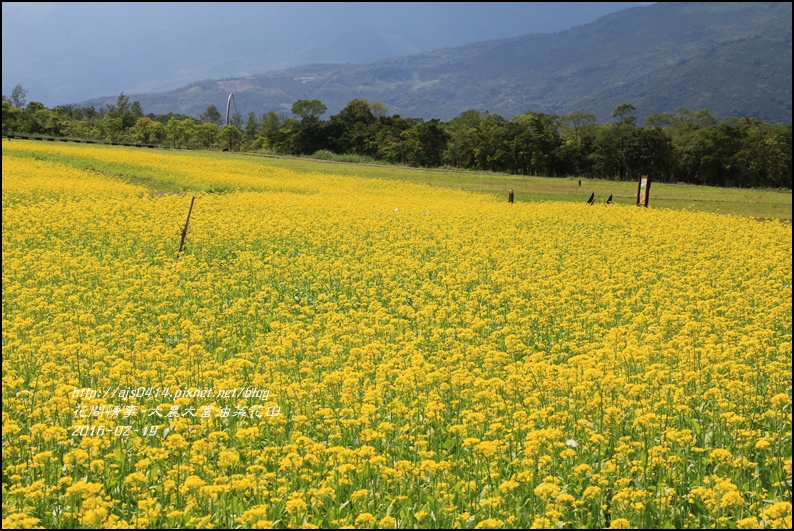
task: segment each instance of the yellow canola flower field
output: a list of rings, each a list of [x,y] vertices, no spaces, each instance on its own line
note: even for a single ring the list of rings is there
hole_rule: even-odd
[[[398,528],[660,527],[782,528],[791,527],[792,234],[790,224],[700,213],[607,205],[496,202],[493,197],[398,182],[294,172],[269,166],[264,158],[15,141],[3,143],[3,255],[2,524],[4,528],[337,527]],[[177,260],[176,251],[193,191],[196,196],[184,249]],[[152,187],[165,186],[184,193],[151,193]]]

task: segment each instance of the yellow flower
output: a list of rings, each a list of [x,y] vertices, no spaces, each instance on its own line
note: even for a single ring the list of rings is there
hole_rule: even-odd
[[[533,520],[531,525],[531,529],[549,529],[553,527],[552,522],[549,518],[536,516]]]
[[[611,529],[627,529],[631,528],[630,523],[627,519],[623,518],[618,518],[612,520],[609,527]]]
[[[543,500],[548,501],[552,499],[558,495],[561,489],[558,485],[551,483],[543,483],[534,489],[534,494]]]
[[[352,501],[357,501],[366,499],[369,495],[369,491],[366,489],[360,489],[355,491],[350,495],[351,502]]]
[[[576,499],[571,495],[566,493],[562,493],[557,496],[555,500],[557,504],[564,505],[572,505]]]
[[[731,461],[733,456],[732,456],[731,452],[723,448],[718,448],[711,451],[709,455],[712,460],[718,462],[727,463]]]
[[[139,472],[133,472],[126,477],[124,482],[128,485],[135,491],[140,491],[144,488],[147,483],[147,479],[145,475]]]
[[[286,504],[286,508],[288,512],[293,514],[306,511],[307,507],[306,502],[298,495],[289,499]]]
[[[392,528],[394,527],[396,523],[396,519],[390,516],[385,516],[378,522],[378,526],[383,529]]]
[[[741,529],[754,529],[759,528],[759,523],[757,517],[750,517],[741,519],[736,522],[737,527]]]
[[[2,519],[2,529],[43,529],[43,527],[39,525],[40,520],[41,519],[29,516],[25,513],[14,513],[5,518]]]
[[[502,520],[494,519],[489,518],[481,521],[476,524],[475,529],[489,529],[500,528],[504,527],[504,523]]]
[[[792,506],[790,502],[777,502],[762,511],[762,518],[767,522],[770,527],[777,528],[791,528],[792,518]]]
[[[778,408],[782,408],[786,406],[791,404],[791,399],[787,394],[783,393],[779,393],[772,397],[771,400],[772,406]]]
[[[507,480],[499,485],[499,490],[504,494],[510,492],[520,485],[518,482],[511,480]]]
[[[597,486],[588,486],[584,491],[582,495],[584,499],[589,500],[595,499],[597,497],[601,495],[601,489]]]
[[[199,477],[195,475],[189,475],[185,480],[179,490],[183,495],[190,491],[204,486],[207,483]]]
[[[239,461],[239,455],[236,451],[232,450],[227,450],[219,452],[218,463],[219,467],[230,467],[236,465]]]
[[[199,151],[183,152],[14,139],[3,141],[3,526],[190,527],[215,524],[218,514],[236,514],[235,527],[396,526],[406,523],[385,515],[387,498],[394,512],[410,510],[418,527],[432,525],[429,502],[454,526],[593,527],[609,502],[614,517],[653,509],[664,522],[689,502],[686,524],[699,527],[785,527],[792,522],[788,491],[791,423],[791,239],[790,224],[668,209],[604,208],[551,201],[506,207],[492,197],[390,179],[351,176],[288,170],[295,162]],[[191,195],[196,199],[183,251],[174,257]],[[530,484],[535,510],[523,513],[512,504]],[[669,479],[657,490],[636,487],[662,475]],[[671,487],[688,481],[692,488],[682,502]],[[131,502],[135,509],[123,521],[117,509]],[[377,169],[384,177],[403,170]],[[331,516],[348,499],[353,505]],[[61,513],[52,503],[63,496]]]
[[[362,528],[371,528],[376,521],[376,518],[372,514],[367,512],[363,512],[358,515],[355,521],[355,526]]]
[[[102,484],[98,483],[82,481],[78,481],[66,489],[66,496],[78,495],[81,496],[84,500],[98,495],[103,489]]]
[[[563,459],[567,459],[576,456],[576,451],[570,448],[568,448],[560,452],[559,456]]]

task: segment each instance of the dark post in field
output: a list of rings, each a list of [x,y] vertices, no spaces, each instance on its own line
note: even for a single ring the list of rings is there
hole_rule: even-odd
[[[508,193],[508,201],[509,203],[513,203],[514,201],[514,190],[510,189]]]
[[[640,174],[639,177],[638,183],[637,202],[637,206],[641,206],[648,207],[649,194],[651,182],[651,178],[650,174],[644,175]]]
[[[177,253],[177,259],[182,250],[187,232],[190,218],[195,198],[193,195],[192,197],[184,228],[182,229],[180,242],[179,247]]]

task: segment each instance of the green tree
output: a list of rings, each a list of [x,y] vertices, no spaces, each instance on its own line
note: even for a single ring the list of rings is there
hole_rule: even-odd
[[[104,139],[114,143],[122,141],[124,131],[122,119],[110,113],[109,113],[99,121],[98,127]]]
[[[225,150],[232,151],[239,149],[239,145],[242,138],[242,134],[236,126],[233,125],[223,126],[218,135],[219,139]]]
[[[50,135],[58,137],[63,135],[69,120],[68,112],[63,106],[59,106],[49,112],[45,122],[45,132]]]
[[[610,124],[601,124],[597,129],[592,152],[588,158],[593,170],[593,175],[598,178],[605,178],[614,179],[622,175],[625,171],[624,159],[621,144],[621,133],[618,124],[608,123]]]
[[[564,175],[592,176],[592,168],[591,157],[597,129],[597,117],[592,113],[578,110],[561,117],[560,135],[562,143],[558,149],[559,157],[564,166]]]
[[[388,110],[386,106],[380,102],[375,101],[371,105],[371,111],[374,116],[378,119],[382,119],[387,116]]]
[[[278,149],[278,145],[280,141],[281,129],[281,125],[285,118],[274,111],[270,111],[270,112],[263,114],[260,123],[260,128],[259,137],[263,139],[264,148],[265,147],[272,149]]]
[[[130,107],[130,111],[132,115],[136,121],[141,118],[145,116],[141,105],[139,101],[134,101]]]
[[[237,130],[242,130],[243,126],[243,120],[242,115],[238,112],[233,112],[230,118],[230,124],[233,125],[239,129]]]
[[[691,111],[683,107],[679,107],[676,112],[670,118],[670,122],[669,126],[674,135],[682,135],[695,130],[718,126],[718,121],[706,108],[695,111]]]
[[[444,125],[449,139],[444,156],[445,163],[458,168],[475,168],[475,151],[478,145],[478,129],[481,122],[487,114],[476,110],[468,110]]]
[[[65,134],[70,137],[84,139],[99,139],[99,135],[95,130],[92,124],[85,119],[77,119],[67,122],[65,128]]]
[[[771,125],[749,119],[744,119],[742,124],[744,131],[742,146],[734,156],[733,160],[741,175],[741,186],[755,186],[791,188],[792,180],[791,156],[792,142],[791,126]]]
[[[348,103],[337,115],[332,116],[327,130],[330,135],[329,144],[336,153],[348,153],[369,156],[375,156],[379,150],[375,139],[377,130],[376,119],[371,110],[370,102],[363,98],[357,98]]]
[[[18,131],[19,124],[22,118],[22,110],[12,105],[10,101],[2,100],[2,132],[4,135],[13,134]]]
[[[19,131],[32,134],[40,134],[44,132],[46,121],[50,112],[42,103],[33,101],[28,103],[21,116],[19,123]]]
[[[219,134],[219,127],[212,123],[202,123],[196,125],[196,136],[200,146],[206,149],[210,149],[215,143]]]
[[[372,112],[370,102],[364,98],[356,98],[347,104],[336,117],[341,122],[348,124],[362,124],[366,125],[375,122],[375,117]]]
[[[513,172],[518,173],[551,176],[555,176],[564,173],[563,166],[558,159],[562,142],[559,131],[561,126],[558,115],[534,112],[530,112],[510,120],[519,127],[513,128],[514,136],[508,140],[507,147],[510,154],[509,158]]]
[[[583,136],[587,134],[593,135],[593,129],[597,121],[596,115],[592,113],[579,110],[561,117],[561,134],[564,140],[573,139],[577,145],[583,143]]]
[[[206,109],[200,116],[200,119],[202,122],[214,124],[218,126],[222,125],[223,121],[223,117],[215,105],[211,103]]]
[[[25,108],[26,102],[27,90],[23,88],[21,84],[17,84],[13,89],[9,100],[12,106],[21,109]]]
[[[491,171],[496,171],[496,168],[501,158],[500,133],[502,129],[507,121],[501,116],[497,114],[486,114],[478,125],[476,135],[474,155],[475,167],[482,170]]]
[[[256,142],[261,127],[260,122],[257,118],[255,113],[253,111],[248,113],[246,123],[243,132],[243,142],[245,145],[244,149],[256,149],[262,146],[256,146]]]
[[[636,109],[634,105],[629,103],[622,103],[613,109],[611,116],[617,119],[618,124],[625,124],[634,125],[636,121],[636,117],[635,113]]]
[[[385,116],[378,118],[378,128],[375,137],[375,142],[378,147],[376,158],[391,163],[399,164],[404,163],[401,142],[401,136],[404,131],[412,127],[413,121],[404,119],[397,115],[391,117]]]
[[[325,142],[327,131],[325,123],[314,117],[310,116],[300,122],[296,130],[296,136],[293,151],[295,155],[306,154],[311,154],[325,147]]]
[[[292,106],[291,111],[293,115],[297,116],[302,120],[309,118],[319,119],[327,110],[327,107],[320,101],[316,99],[310,100],[297,100]]]
[[[172,147],[178,148],[185,147],[189,148],[191,140],[196,134],[196,125],[192,118],[179,119],[172,116],[166,126],[167,135],[166,139],[171,142]]]
[[[130,138],[133,142],[147,145],[158,144],[162,143],[166,135],[165,127],[158,122],[146,117],[140,117],[130,130]]]
[[[108,110],[107,114],[112,118],[119,119],[121,124],[121,130],[125,131],[134,125],[138,118],[144,116],[139,102],[130,103],[128,98],[122,91],[117,98],[116,105],[107,104]]]
[[[422,145],[422,150],[420,158],[420,166],[427,167],[437,167],[441,165],[442,161],[442,156],[447,146],[449,139],[439,120],[433,119],[426,122],[422,122],[417,126],[419,138]]]
[[[441,165],[442,156],[447,146],[448,136],[437,119],[426,122],[419,120],[414,122],[400,134],[400,162],[415,167],[436,167]]]
[[[415,125],[403,131],[400,135],[400,146],[399,148],[400,158],[399,162],[408,166],[417,167],[421,166],[422,147],[418,130]]]
[[[673,120],[674,115],[671,113],[652,113],[645,117],[644,124],[649,127],[665,128],[669,127]]]

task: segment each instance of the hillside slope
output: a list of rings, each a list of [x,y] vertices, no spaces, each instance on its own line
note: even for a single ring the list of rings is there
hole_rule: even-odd
[[[276,111],[288,113],[294,100],[319,98],[333,115],[357,96],[383,103],[393,115],[449,120],[467,109],[486,110],[509,117],[531,111],[565,114],[575,110],[589,111],[606,121],[616,105],[627,101],[636,105],[638,118],[657,112],[674,112],[679,106],[694,109],[708,108],[716,117],[748,115],[764,121],[791,123],[792,58],[792,3],[660,3],[645,7],[637,7],[606,16],[584,26],[550,35],[533,34],[515,38],[489,41],[359,65],[313,65],[233,79],[201,81],[171,92],[147,95],[131,95],[131,99],[140,101],[147,113],[179,112],[197,116],[211,103],[224,108],[228,92],[233,92],[239,113]],[[112,98],[81,103],[102,106]]]

